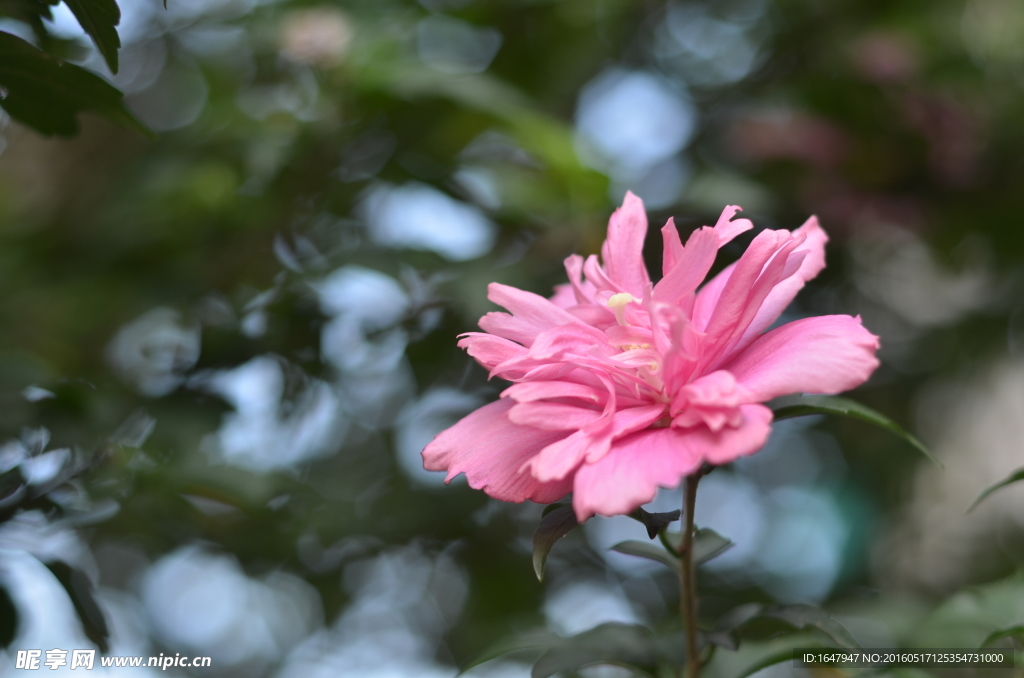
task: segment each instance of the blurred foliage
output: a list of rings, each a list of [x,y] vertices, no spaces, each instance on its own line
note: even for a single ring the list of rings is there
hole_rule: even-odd
[[[798,299],[794,315],[859,312],[883,341],[883,368],[855,397],[912,430],[923,391],[1003,358],[1019,358],[1024,163],[1022,158],[1024,8],[1013,0],[645,2],[626,0],[259,2],[136,2],[118,40],[112,0],[77,0],[67,6],[90,37],[61,34],[48,2],[1,2],[0,62],[5,119],[0,149],[0,433],[21,447],[0,478],[0,509],[7,520],[33,509],[80,535],[94,551],[132,552],[122,571],[100,556],[92,584],[131,591],[147,564],[192,542],[235,557],[251,578],[284,569],[314,586],[330,623],[356,595],[340,583],[352,563],[406,544],[453,557],[468,575],[469,599],[437,650],[439,662],[459,666],[508,633],[541,625],[545,590],[531,574],[529,541],[542,509],[499,507],[463,484],[438,487],[410,473],[397,456],[400,416],[417,397],[445,387],[486,400],[501,390],[454,345],[487,309],[486,284],[495,280],[545,294],[563,279],[559,262],[572,252],[595,253],[624,187],[614,167],[591,158],[573,129],[582,90],[610,66],[656,75],[696,110],[696,132],[672,158],[687,176],[668,199],[650,200],[652,229],[673,215],[683,231],[714,221],[724,204],[740,204],[759,227],[794,227],[816,213],[830,234],[829,267]],[[829,488],[850,526],[842,572],[826,603],[839,614],[882,620],[899,644],[971,646],[1024,620],[1017,527],[958,581],[995,580],[975,591],[906,586],[879,595],[869,556],[884,529],[903,515],[920,461],[901,441],[854,422],[826,420],[817,427],[837,440],[849,472]],[[337,398],[341,428],[310,458],[258,466],[211,451],[211,437],[235,413],[231,400],[214,386],[217,375],[264,357],[279,368],[282,393],[264,415],[284,427],[300,419],[321,383]],[[478,256],[456,256],[428,243],[403,247],[372,226],[371,197],[396,188],[427,188],[455,198],[495,225],[494,245]],[[394,317],[321,345],[334,318],[318,292],[331,273],[349,265],[385,273],[409,301]],[[555,545],[548,568],[570,577],[633,585],[576,533]],[[774,603],[766,587],[711,570],[702,574],[706,627],[743,602]],[[719,652],[711,666],[716,675],[734,675],[777,650],[773,620],[742,625],[748,641],[732,659]],[[455,59],[424,37],[439,18],[443,29],[499,46],[482,67]],[[392,336],[407,342],[402,364],[380,371],[345,364]],[[645,574],[670,601],[647,611],[658,633],[675,633],[672,577]],[[9,600],[0,594],[0,637],[9,638]],[[63,465],[45,480],[33,481],[34,468],[59,459]],[[999,477],[963,480],[970,497]],[[653,271],[662,257],[657,237],[644,252]],[[750,238],[727,246],[721,268],[740,253]],[[399,394],[379,395],[395,378]]]

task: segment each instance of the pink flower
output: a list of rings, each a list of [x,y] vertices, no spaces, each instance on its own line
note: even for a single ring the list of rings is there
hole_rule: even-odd
[[[658,487],[672,488],[706,462],[717,466],[758,451],[768,439],[773,412],[761,403],[778,396],[802,392],[834,394],[864,383],[877,366],[878,338],[864,329],[859,318],[843,315],[805,318],[766,332],[802,287],[824,267],[825,234],[813,216],[797,231],[765,230],[757,235],[741,258],[699,289],[721,247],[753,226],[749,219],[733,219],[740,208],[727,206],[715,226],[694,230],[684,247],[671,218],[664,228],[663,278],[653,285],[641,256],[648,224],[641,200],[629,192],[622,207],[612,215],[600,258],[571,255],[565,262],[570,283],[559,286],[551,299],[492,282],[488,298],[511,313],[490,312],[479,321],[484,333],[466,333],[458,344],[494,375],[512,382],[497,401],[480,408],[437,436],[423,451],[425,469],[448,471],[448,480],[464,472],[471,486],[503,501],[552,503],[571,491],[577,518],[627,513],[652,499]]]

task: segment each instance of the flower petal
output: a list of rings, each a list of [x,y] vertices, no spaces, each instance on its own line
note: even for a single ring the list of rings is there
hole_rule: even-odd
[[[878,338],[863,327],[860,318],[842,315],[807,318],[788,323],[759,337],[725,366],[750,393],[755,401],[765,401],[775,397],[799,392],[833,394],[851,389],[866,381],[879,364],[875,354],[879,346]]]
[[[674,222],[674,219],[670,217],[665,225],[661,230],[663,241],[663,257],[662,274],[664,278],[675,266],[681,257],[683,252],[683,245]]]
[[[503,338],[484,333],[471,332],[460,335],[458,346],[463,349],[481,365],[489,370],[502,363],[515,358],[524,357],[527,353],[527,349],[519,344]]]
[[[563,325],[539,333],[534,339],[529,352],[530,358],[537,360],[556,360],[561,359],[568,355],[586,355],[597,354],[612,355],[618,351],[611,343],[605,333],[595,328],[577,321],[571,324]]]
[[[646,285],[650,280],[644,262],[642,252],[647,229],[647,218],[641,199],[632,193],[627,191],[621,207],[614,212],[610,218],[606,240],[602,247],[601,254],[604,267],[608,277],[625,291],[638,298],[642,296]]]
[[[542,449],[565,436],[565,432],[554,432],[514,425],[505,415],[515,402],[509,399],[500,399],[473,412],[452,427],[439,434],[423,451],[424,469],[448,472],[446,483],[460,473],[465,473],[470,486],[484,491],[490,496],[503,501],[521,502],[528,499],[541,503],[549,503],[563,497],[571,488],[568,482],[541,483],[527,471],[521,470],[524,463]]]
[[[734,262],[724,269],[702,287],[697,293],[692,315],[692,324],[697,331],[704,332],[707,327],[716,306],[724,289],[736,267],[738,262]]]
[[[755,316],[763,301],[777,283],[797,272],[805,253],[794,255],[793,251],[803,242],[804,236],[795,236],[786,230],[762,231],[737,263],[737,267],[728,280],[709,321],[700,357],[700,371],[713,370],[738,341]]]
[[[565,324],[583,324],[573,316],[547,299],[538,295],[499,283],[491,283],[488,287],[488,299],[510,311],[512,315],[494,312],[486,314],[479,322],[480,327],[486,332],[529,346],[540,332]]]
[[[729,205],[722,212],[714,228],[719,237],[719,247],[722,247],[739,235],[753,228],[753,223],[748,219],[743,218],[739,219],[734,219],[735,215],[742,210],[740,207],[735,205]]]
[[[608,393],[590,385],[563,380],[557,381],[541,381],[527,382],[514,384],[501,393],[501,397],[509,397],[519,403],[533,402],[540,400],[559,398],[569,398],[580,399],[593,404],[602,404],[607,401]]]
[[[658,487],[671,488],[677,486],[683,477],[696,471],[703,463],[722,464],[757,451],[764,445],[770,432],[771,411],[762,405],[746,405],[741,408],[744,415],[743,423],[738,428],[725,428],[715,433],[703,427],[682,429],[670,428],[647,429],[615,441],[606,455],[596,462],[582,465],[576,472],[573,487],[573,504],[578,520],[582,521],[595,514],[608,516],[628,513],[637,507],[653,499]]]
[[[548,298],[552,303],[560,308],[565,309],[577,305],[575,293],[571,284],[566,283],[555,285],[552,296]]]
[[[785,278],[775,286],[763,301],[753,320],[731,352],[735,352],[741,350],[773,324],[789,305],[809,280],[813,279],[825,266],[825,246],[829,238],[819,224],[816,217],[812,216],[807,222],[794,232],[794,236],[806,236],[804,242],[794,252],[795,256],[806,250],[806,255],[795,274]]]
[[[707,275],[715,260],[719,246],[719,238],[714,229],[709,227],[703,227],[692,232],[675,265],[654,287],[654,299],[661,303],[679,304],[686,297],[694,292]]]
[[[570,431],[577,430],[600,419],[603,412],[599,410],[560,403],[539,401],[515,404],[508,412],[508,417],[511,422],[518,425],[553,431]]]
[[[747,404],[740,407],[744,422],[737,427],[728,427],[715,432],[707,428],[683,429],[692,432],[687,443],[699,451],[705,462],[716,466],[732,462],[741,457],[755,453],[764,446],[771,431],[772,411],[766,406],[759,404]]]
[[[579,522],[597,514],[609,516],[628,513],[637,507],[652,500],[658,487],[675,487],[682,477],[696,471],[702,463],[702,457],[683,443],[685,432],[668,428],[643,430],[616,441],[608,453],[596,463],[584,465],[577,471],[573,485],[573,504]]]
[[[576,299],[576,304],[593,304],[595,295],[597,290],[591,282],[583,280],[584,260],[582,256],[574,254],[567,257],[564,261],[564,266]]]
[[[620,437],[626,436],[649,426],[660,418],[665,408],[664,404],[654,404],[620,410],[612,416],[611,425],[595,432],[579,431],[546,447],[524,464],[539,480],[550,481],[565,478],[585,460],[589,462],[595,461],[606,455],[613,441]]]

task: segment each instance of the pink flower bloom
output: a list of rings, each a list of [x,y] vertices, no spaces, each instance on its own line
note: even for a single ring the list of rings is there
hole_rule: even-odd
[[[552,503],[571,491],[577,518],[627,513],[652,499],[658,487],[673,487],[703,464],[721,465],[758,451],[768,439],[773,412],[761,403],[778,396],[801,392],[835,394],[864,383],[877,366],[878,338],[864,329],[858,316],[836,315],[800,319],[766,332],[803,286],[823,269],[826,235],[813,216],[797,231],[765,230],[757,235],[741,258],[697,290],[711,268],[719,248],[753,226],[749,219],[733,219],[740,208],[727,206],[715,226],[697,229],[683,245],[671,218],[664,228],[663,278],[653,285],[641,256],[648,224],[641,200],[630,193],[611,218],[601,257],[572,255],[565,262],[570,283],[559,286],[551,299],[496,283],[489,285],[489,298],[511,313],[490,312],[479,321],[484,333],[466,333],[458,343],[492,374],[512,382],[497,401],[482,407],[436,437],[423,451],[425,469],[448,471],[448,480],[464,472],[471,486],[503,501]]]

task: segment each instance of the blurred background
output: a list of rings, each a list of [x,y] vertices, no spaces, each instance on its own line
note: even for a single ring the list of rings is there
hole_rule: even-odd
[[[1024,622],[1024,491],[1010,487],[968,515],[964,511],[981,489],[1024,465],[1024,8],[1018,0],[673,0],[279,0],[123,0],[121,70],[113,77],[65,4],[57,5],[49,31],[71,44],[74,61],[111,79],[156,139],[85,116],[75,139],[47,138],[4,117],[0,129],[0,473],[17,471],[39,497],[0,525],[0,579],[17,614],[12,648],[93,647],[97,630],[81,623],[52,563],[63,563],[92,583],[113,654],[211,655],[210,676],[337,677],[445,677],[497,639],[540,627],[571,634],[608,620],[672,628],[677,593],[674,574],[607,548],[645,531],[629,518],[593,519],[554,548],[543,585],[532,574],[529,545],[541,506],[503,504],[421,468],[419,452],[432,436],[503,390],[454,345],[487,309],[486,284],[495,280],[546,295],[564,278],[563,257],[598,251],[609,215],[629,188],[645,199],[653,231],[673,215],[683,233],[714,221],[725,204],[739,204],[759,228],[794,228],[816,213],[831,237],[826,271],[802,293],[786,317],[851,312],[882,338],[882,368],[852,396],[916,431],[946,464],[943,472],[896,438],[857,422],[806,418],[780,423],[762,453],[710,475],[702,484],[696,520],[738,543],[702,573],[707,616],[746,600],[824,603],[865,646],[971,646],[995,628]],[[512,657],[478,667],[472,677],[525,678],[530,665]],[[723,249],[718,269],[736,259],[753,235]],[[650,509],[678,509],[680,493],[663,492]],[[648,266],[660,271],[660,238],[647,242]],[[0,29],[32,39],[28,25],[3,18]],[[13,674],[13,655],[0,654],[0,672]],[[588,676],[630,675],[601,668]]]

